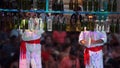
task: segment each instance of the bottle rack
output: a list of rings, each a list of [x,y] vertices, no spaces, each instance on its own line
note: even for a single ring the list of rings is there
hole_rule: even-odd
[[[76,11],[68,11],[70,10],[66,11],[68,10],[62,11],[57,11],[49,10],[49,6],[50,2],[49,4],[50,0],[46,0],[46,5],[45,10],[28,10],[14,9],[4,9],[0,8],[0,12],[33,12],[42,13],[40,12],[45,13],[59,13],[68,14],[72,14],[76,12]],[[97,11],[99,12],[95,11],[97,12],[92,11],[88,12],[84,11],[86,12],[82,11],[84,12],[79,11],[81,12],[77,11],[80,15],[81,14],[120,14],[120,12],[114,12],[102,11]]]
[[[49,0],[46,0],[46,9],[44,10],[30,10],[16,9],[6,9],[0,8],[0,12],[14,12],[12,13],[17,12],[30,12],[43,13],[57,13],[68,14],[72,14],[78,12],[76,13],[83,14],[95,14],[100,16],[101,18],[102,14],[104,17],[104,14],[106,18],[109,14],[120,14],[120,12],[115,12],[101,11],[95,11],[97,12],[92,11],[88,12],[84,11],[72,11],[70,10],[58,11],[49,10]]]
[[[52,11],[38,10],[25,10],[11,9],[4,9],[0,8],[0,12],[31,12],[44,13],[59,13],[68,14],[72,14],[76,12],[78,12],[80,14],[120,14],[120,12],[106,12],[108,11],[100,12],[88,12],[74,11]]]

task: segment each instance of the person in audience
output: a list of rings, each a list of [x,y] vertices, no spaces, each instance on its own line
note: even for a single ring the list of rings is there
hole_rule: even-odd
[[[75,47],[71,47],[70,51],[68,56],[66,56],[62,59],[60,63],[59,68],[80,68],[80,64],[77,52],[77,49]]]

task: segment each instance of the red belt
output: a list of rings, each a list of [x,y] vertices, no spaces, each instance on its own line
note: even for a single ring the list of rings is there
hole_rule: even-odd
[[[99,46],[95,47],[87,48],[85,49],[84,58],[84,62],[85,66],[87,64],[89,64],[90,58],[89,51],[97,52],[98,51],[102,50],[103,46]]]
[[[40,44],[40,39],[36,39],[36,40],[24,41],[21,42],[20,49],[21,56],[20,57],[24,59],[26,58],[26,43],[33,44]]]

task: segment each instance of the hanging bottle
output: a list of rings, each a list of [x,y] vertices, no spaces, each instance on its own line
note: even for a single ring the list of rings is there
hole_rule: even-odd
[[[110,26],[110,31],[111,33],[115,33],[115,29],[113,19],[112,20]]]
[[[47,20],[45,16],[44,25],[44,29],[43,27],[44,31],[47,31]]]
[[[78,11],[79,3],[78,5],[78,0],[75,0],[74,6],[74,10],[77,11]]]
[[[66,18],[64,16],[62,26],[62,31],[65,31],[66,25]]]
[[[113,19],[114,25],[114,33],[116,33],[116,29],[117,19],[115,18]]]
[[[64,20],[65,19],[63,14],[59,14],[59,23],[58,21],[59,27],[58,25],[59,28],[57,29],[63,30],[64,27],[63,26],[65,25]]]
[[[108,1],[107,9],[110,13],[112,9],[112,5],[111,0],[108,0]]]
[[[76,32],[80,32],[81,30],[81,23],[79,19],[79,15],[78,18],[76,25]]]
[[[117,1],[115,0],[113,1],[112,10],[114,12],[118,11],[117,10]]]
[[[52,29],[52,17],[50,13],[49,14],[47,18],[47,31],[50,31],[51,33]]]
[[[26,2],[27,1],[23,0],[21,2],[22,6],[21,4],[22,9],[26,10],[25,9],[27,8],[25,7],[26,5],[25,6]]]
[[[92,3],[92,11],[94,11],[94,4],[95,0],[93,0]]]
[[[52,3],[52,10],[55,10],[55,0],[53,0]]]
[[[118,19],[118,25],[119,25],[118,29],[118,33],[120,33],[120,16]]]
[[[61,7],[60,0],[57,0],[57,10],[60,11]]]
[[[69,9],[72,10],[73,10],[73,0],[70,0],[69,3]]]
[[[66,31],[69,32],[71,31],[70,23],[70,19],[67,17],[66,27]]]
[[[55,23],[55,18],[56,16],[54,14],[53,19],[53,24],[52,22],[53,31],[56,30],[55,27],[56,21]]]
[[[92,11],[92,0],[88,0],[88,11]]]
[[[76,31],[76,25],[78,18],[77,19],[78,15],[79,14],[75,13],[71,15],[70,21],[71,31],[74,31],[72,32]]]
[[[98,0],[94,0],[94,11],[96,11],[94,12],[99,11],[99,4]]]
[[[106,24],[105,29],[106,33],[109,33],[110,31],[110,20],[108,16],[106,19]]]
[[[118,33],[119,33],[120,26],[119,25],[119,19],[117,19],[116,24],[115,30],[117,34]]]
[[[105,31],[104,20],[102,20],[101,23],[102,23],[101,26],[101,31]]]
[[[23,31],[26,29],[28,29],[28,20],[24,18],[25,19],[22,19],[21,23],[20,27],[21,26],[20,28],[24,30]]]
[[[59,8],[60,6],[60,11],[63,11],[64,9],[64,5],[63,0],[60,0],[60,4]]]
[[[40,30],[43,30],[44,26],[43,20],[40,16],[39,20]]]
[[[87,11],[87,0],[83,0],[83,10],[86,11]]]
[[[14,27],[12,28],[17,29],[17,25],[18,21],[17,23],[17,18],[15,14],[13,14],[13,25]]]
[[[31,16],[28,21],[28,29],[33,30],[34,29],[33,25],[34,27],[33,22],[33,18]]]
[[[101,21],[100,25],[101,23],[100,27],[101,25],[101,31],[105,31],[104,28],[105,30],[104,21],[104,16],[102,16]]]
[[[41,4],[40,6],[41,2],[42,1],[38,0],[37,3],[37,8],[38,10],[41,9]]]
[[[57,0],[53,0],[52,6],[52,10],[56,10],[55,11],[58,9],[58,2],[57,4],[58,1]]]
[[[103,7],[104,11],[107,11],[107,8],[108,2],[109,1],[105,0],[103,2]]]
[[[62,25],[62,30],[65,31],[66,26],[66,22],[65,19]]]
[[[53,29],[55,30],[59,30],[59,23],[58,25],[59,21],[59,15],[55,15],[53,19]]]
[[[99,23],[98,17],[99,18],[100,17],[96,16],[95,25],[96,25],[95,30],[98,31]]]

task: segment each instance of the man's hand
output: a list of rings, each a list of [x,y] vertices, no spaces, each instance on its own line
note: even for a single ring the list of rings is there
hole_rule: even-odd
[[[91,44],[99,44],[105,42],[101,39],[97,40],[91,39]]]
[[[82,40],[79,42],[83,45],[85,45],[87,43],[86,40]]]
[[[92,39],[91,40],[91,44],[96,44],[96,40]]]

